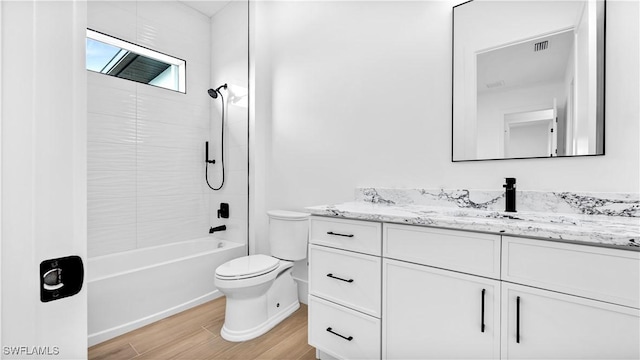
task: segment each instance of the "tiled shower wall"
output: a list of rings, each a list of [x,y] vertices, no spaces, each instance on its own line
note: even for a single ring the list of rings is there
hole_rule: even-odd
[[[204,181],[204,142],[210,139],[210,114],[212,103],[206,91],[210,86],[210,19],[194,10],[174,1],[104,2],[91,0],[88,4],[88,27],[95,30],[186,60],[187,90],[185,94],[95,73],[88,71],[88,256],[97,256],[206,236],[209,228],[209,190]]]
[[[248,83],[248,0],[235,0],[229,3],[211,18],[211,85],[216,87],[224,83],[229,84],[229,90],[223,93],[228,102],[225,119],[225,184],[220,191],[210,191],[211,225],[216,226],[223,224],[227,225],[227,232],[217,233],[218,237],[246,244],[248,236],[248,112],[246,95]],[[210,149],[219,157],[221,109],[219,100],[213,100]],[[211,186],[218,187],[221,179],[221,167],[219,163],[209,168]],[[217,210],[221,202],[229,203],[230,215],[228,219],[217,219]]]

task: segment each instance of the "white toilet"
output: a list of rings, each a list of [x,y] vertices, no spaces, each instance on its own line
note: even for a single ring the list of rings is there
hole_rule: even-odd
[[[294,261],[305,259],[307,255],[308,221],[309,214],[279,210],[267,211],[269,218],[269,239],[272,256],[262,255],[250,255],[228,261],[217,268],[215,274],[215,285],[226,297],[225,321],[220,335],[227,341],[246,341],[264,334],[299,308],[297,285],[291,274]]]

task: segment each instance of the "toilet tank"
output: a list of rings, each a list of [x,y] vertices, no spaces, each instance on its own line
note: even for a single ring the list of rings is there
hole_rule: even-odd
[[[271,255],[279,259],[295,261],[305,259],[307,255],[308,223],[309,214],[305,213],[281,210],[272,210],[267,212],[269,219],[269,238]]]

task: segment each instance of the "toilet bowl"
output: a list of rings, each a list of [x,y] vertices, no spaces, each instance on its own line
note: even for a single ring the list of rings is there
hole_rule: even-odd
[[[221,330],[221,336],[227,341],[246,341],[257,337],[265,333],[294,312],[299,308],[297,285],[291,274],[294,261],[306,258],[306,254],[308,226],[307,221],[309,214],[285,211],[269,211],[270,230],[269,235],[272,256],[260,254],[241,257],[229,261],[217,267],[215,275],[215,286],[227,297],[224,324]]]

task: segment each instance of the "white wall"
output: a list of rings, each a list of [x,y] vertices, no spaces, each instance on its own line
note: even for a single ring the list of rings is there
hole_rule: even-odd
[[[210,205],[210,225],[215,226],[226,224],[227,230],[217,234],[221,238],[247,244],[248,198],[248,113],[247,102],[248,80],[248,0],[235,0],[228,4],[211,18],[210,36],[211,40],[211,77],[210,86],[215,88],[227,82],[229,91],[222,90],[226,102],[225,129],[225,184],[220,191],[209,191]],[[217,163],[209,166],[210,182],[213,187],[219,187],[222,175],[220,159],[221,131],[221,102],[219,98],[209,100],[212,104],[210,140],[210,154],[215,155]],[[228,219],[217,219],[217,213],[220,203],[229,203],[230,215]]]
[[[373,2],[260,2],[256,3],[255,36],[255,114],[254,183],[255,225],[252,234],[257,252],[267,252],[265,210],[274,208],[298,210],[305,206],[350,201],[356,186],[473,188],[478,189],[500,189],[505,177],[516,177],[521,190],[612,191],[638,192],[640,183],[639,112],[639,2],[607,1],[606,72],[606,155],[597,157],[492,161],[451,163],[451,45],[452,7],[460,1]]]
[[[563,83],[544,83],[526,87],[510,88],[503,90],[483,92],[478,94],[477,101],[477,159],[494,159],[504,157],[504,127],[505,123],[504,114],[531,111],[554,108],[554,97],[558,104],[564,104],[566,100]],[[546,152],[543,156],[549,156]]]
[[[88,71],[88,256],[95,256],[206,236],[209,228],[209,191],[204,180],[204,142],[209,139],[211,100],[208,94],[210,71],[210,48],[209,18],[177,1],[143,1],[135,2],[89,1],[88,6],[88,27],[95,30],[186,60],[187,89],[185,94]]]

